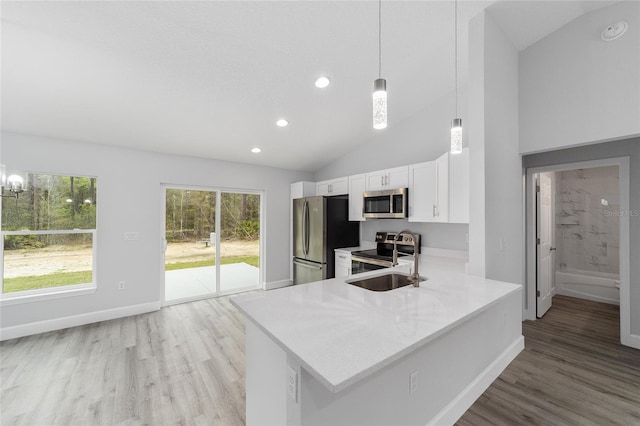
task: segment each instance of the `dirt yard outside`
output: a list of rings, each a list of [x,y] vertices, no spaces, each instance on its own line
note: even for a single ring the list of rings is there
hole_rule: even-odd
[[[10,278],[47,275],[57,273],[87,271],[92,270],[92,251],[90,247],[82,248],[72,248],[60,246],[51,246],[41,249],[4,250],[4,278]],[[204,242],[181,242],[179,243],[169,243],[165,255],[166,263],[171,264],[204,260],[214,259],[216,254],[216,247],[205,246]],[[221,257],[249,256],[259,256],[259,241],[222,241],[221,246]]]

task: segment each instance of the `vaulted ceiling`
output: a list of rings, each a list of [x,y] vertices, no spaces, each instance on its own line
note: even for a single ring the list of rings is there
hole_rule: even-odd
[[[375,136],[371,121],[371,95],[373,80],[378,77],[378,1],[65,1],[27,2],[2,1],[1,112],[2,130],[95,143],[300,170],[315,171]],[[454,3],[450,1],[382,1],[382,76],[387,79],[389,98],[389,129],[421,110],[427,104],[454,91]],[[463,87],[467,79],[467,22],[485,7],[518,49],[522,49],[584,13],[612,2],[608,1],[473,1],[458,2],[459,80]],[[325,74],[332,80],[328,89],[315,88],[314,79]],[[274,125],[278,118],[286,118],[290,124],[282,129]],[[256,145],[264,150],[258,155],[249,152]]]

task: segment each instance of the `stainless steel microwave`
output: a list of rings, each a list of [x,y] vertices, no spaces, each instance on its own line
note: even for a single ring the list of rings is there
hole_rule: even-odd
[[[408,188],[398,188],[398,189],[363,192],[363,216],[366,218],[406,218],[408,215]]]

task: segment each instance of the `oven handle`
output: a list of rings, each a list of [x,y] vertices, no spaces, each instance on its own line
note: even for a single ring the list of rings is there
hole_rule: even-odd
[[[352,254],[352,261],[359,262],[381,266],[386,268],[392,266],[392,262],[381,260],[369,258],[361,257]]]

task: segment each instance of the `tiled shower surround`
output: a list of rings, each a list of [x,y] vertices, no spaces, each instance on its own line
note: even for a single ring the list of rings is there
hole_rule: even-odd
[[[618,185],[619,175],[617,166],[603,167],[556,172],[556,243],[557,247],[556,266],[561,269],[572,269],[612,273],[619,274],[619,221],[620,205]]]

